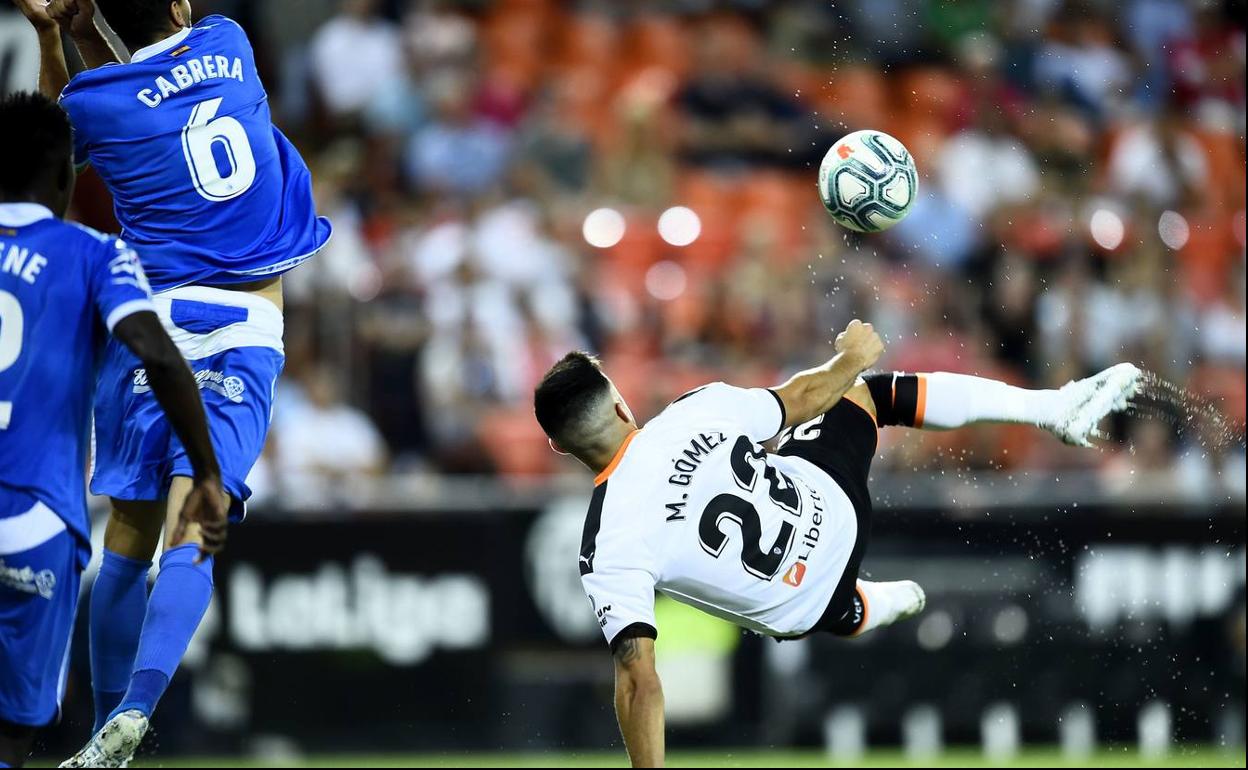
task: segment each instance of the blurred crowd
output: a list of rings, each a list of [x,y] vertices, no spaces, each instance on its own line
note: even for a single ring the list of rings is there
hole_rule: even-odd
[[[279,125],[298,143],[313,169],[321,211],[335,221],[336,237],[319,259],[288,277],[288,363],[267,462],[254,479],[257,489],[287,493],[377,473],[495,474],[516,484],[573,467],[548,451],[531,414],[531,388],[549,365],[571,347],[596,351],[642,419],[707,379],[764,386],[831,356],[834,334],[854,316],[873,321],[887,338],[886,368],[970,372],[1048,388],[1127,359],[1215,403],[1241,431],[1245,412],[1245,8],[1241,0],[584,0],[196,0],[196,13],[226,12],[250,30]],[[1070,450],[1031,430],[1007,428],[905,437],[886,433],[882,464],[893,469],[1038,471],[1094,464],[1110,489],[1243,487],[1242,431],[1229,443],[1187,424],[1179,409],[1161,419],[1119,419],[1111,451],[1094,455]],[[842,134],[861,128],[883,129],[908,145],[921,169],[921,196],[907,220],[885,235],[853,237],[823,213],[813,182],[822,153]],[[108,211],[84,196],[79,214],[102,219]]]

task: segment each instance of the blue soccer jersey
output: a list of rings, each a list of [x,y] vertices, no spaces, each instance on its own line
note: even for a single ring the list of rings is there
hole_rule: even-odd
[[[230,285],[282,274],[315,254],[331,236],[330,222],[316,216],[309,170],[293,145],[273,125],[267,99],[247,36],[236,23],[222,16],[210,16],[167,40],[134,53],[131,63],[106,65],[77,75],[61,95],[74,127],[76,160],[93,165],[111,191],[123,238],[140,252],[148,276],[156,292],[190,284]]]
[[[119,240],[55,219],[48,209],[31,204],[1,204],[0,209],[0,503],[8,496],[34,498],[56,514],[84,547],[90,542],[84,488],[92,402],[96,380],[96,364],[104,332],[132,313],[153,309],[148,284],[135,253]],[[0,505],[0,525],[7,515],[21,513]]]

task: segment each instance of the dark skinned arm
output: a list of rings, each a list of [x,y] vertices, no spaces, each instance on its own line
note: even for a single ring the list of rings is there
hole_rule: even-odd
[[[122,57],[113,47],[98,25],[103,21],[97,12],[94,0],[52,0],[47,13],[63,27],[67,28],[74,44],[88,69],[93,69],[104,65],[123,61]]]
[[[39,90],[45,96],[54,101],[58,100],[61,93],[69,82],[68,68],[62,43],[60,27],[50,15],[40,0],[15,0],[15,4],[32,25],[38,36],[40,55]]]

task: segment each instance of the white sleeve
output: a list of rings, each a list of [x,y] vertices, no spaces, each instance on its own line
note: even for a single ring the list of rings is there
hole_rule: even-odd
[[[637,626],[638,635],[654,638],[658,635],[654,613],[655,579],[646,570],[631,568],[607,568],[600,570],[592,570],[582,575],[582,583],[608,644],[613,645],[618,635],[630,627]]]
[[[753,441],[760,443],[770,440],[782,430],[786,419],[783,403],[775,391],[763,388],[738,388],[719,381],[686,394],[673,402],[672,407],[694,411],[733,425]]]

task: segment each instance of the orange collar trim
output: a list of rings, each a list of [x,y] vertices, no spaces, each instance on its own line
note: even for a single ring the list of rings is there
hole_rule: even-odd
[[[640,429],[634,429],[624,440],[618,449],[609,464],[595,477],[594,485],[597,486],[605,482],[614,471],[622,460],[627,448],[638,433]]]

